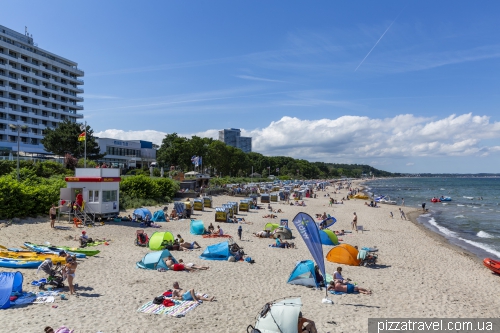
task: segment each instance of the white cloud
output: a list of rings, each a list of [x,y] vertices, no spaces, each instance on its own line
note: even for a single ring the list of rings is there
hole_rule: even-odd
[[[252,130],[242,129],[242,136],[252,136],[253,151],[270,156],[288,156],[314,161],[356,163],[363,161],[391,160],[404,158],[433,157],[463,157],[472,156],[483,157],[498,153],[500,149],[499,145],[488,145],[488,140],[500,138],[500,122],[490,122],[489,116],[475,116],[469,113],[458,116],[454,114],[442,119],[418,117],[408,114],[383,119],[355,116],[344,116],[333,119],[310,120],[293,117],[283,117],[277,121],[273,121],[266,128]],[[110,129],[94,135],[101,137],[108,137],[126,140],[137,139],[146,140],[160,144],[167,133],[153,130],[139,131],[127,131]],[[188,137],[194,136],[218,138],[218,129],[212,129],[202,132],[178,135]],[[406,163],[408,167],[415,163]]]

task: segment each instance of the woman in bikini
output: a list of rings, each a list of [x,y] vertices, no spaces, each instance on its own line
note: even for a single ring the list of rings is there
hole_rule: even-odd
[[[76,269],[78,265],[76,261],[73,257],[68,257],[67,262],[64,269],[65,271],[65,275],[67,276],[69,289],[70,289],[70,293],[71,295],[75,294],[74,285],[73,283],[75,276]]]

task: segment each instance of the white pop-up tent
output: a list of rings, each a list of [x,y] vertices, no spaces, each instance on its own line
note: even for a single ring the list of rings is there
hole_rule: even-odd
[[[257,329],[262,333],[280,333],[284,332],[291,333],[298,333],[298,320],[302,305],[301,298],[290,298],[282,300],[281,301],[272,303],[269,311],[263,315],[259,315],[255,327]]]

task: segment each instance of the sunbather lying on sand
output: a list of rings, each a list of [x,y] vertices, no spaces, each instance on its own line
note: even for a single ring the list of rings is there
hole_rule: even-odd
[[[349,283],[345,284],[341,283],[335,283],[334,281],[330,281],[330,283],[328,287],[328,290],[340,291],[341,292],[351,293],[358,292],[364,294],[370,295],[373,293],[369,290],[364,288],[358,287],[354,285]]]
[[[270,236],[270,232],[267,230],[264,230],[254,233],[254,236],[261,238],[269,238]]]
[[[183,259],[179,259],[179,263],[184,265],[185,267],[196,270],[207,270],[210,268],[207,266],[199,266],[195,264],[191,263],[184,264]]]
[[[164,259],[166,266],[170,269],[174,271],[186,271],[191,272],[194,270],[191,268],[189,268],[184,265],[185,264],[179,263],[175,263],[172,256],[168,256],[166,259]]]
[[[277,216],[273,214],[270,214],[263,216],[263,218],[277,218]]]
[[[178,282],[174,282],[173,286],[172,299],[187,301],[198,301],[202,300],[207,301],[212,301],[216,298],[213,295],[211,298],[207,298],[196,294],[194,290],[195,289],[193,289],[186,291],[180,287]]]
[[[186,242],[182,243],[179,244],[181,250],[186,251],[184,250],[189,250],[198,249],[202,247],[195,241],[191,242],[193,243]]]

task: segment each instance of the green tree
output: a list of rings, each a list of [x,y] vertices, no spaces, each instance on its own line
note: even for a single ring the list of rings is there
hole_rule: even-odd
[[[67,152],[78,159],[84,157],[85,145],[86,142],[86,157],[90,160],[95,160],[102,159],[106,154],[100,154],[99,147],[93,135],[93,131],[88,125],[86,128],[86,134],[87,136],[86,141],[78,141],[78,138],[82,131],[79,123],[74,123],[67,120],[66,121],[59,123],[56,128],[52,129],[48,128],[45,129],[45,136],[41,141],[47,151],[60,156],[64,156]]]

